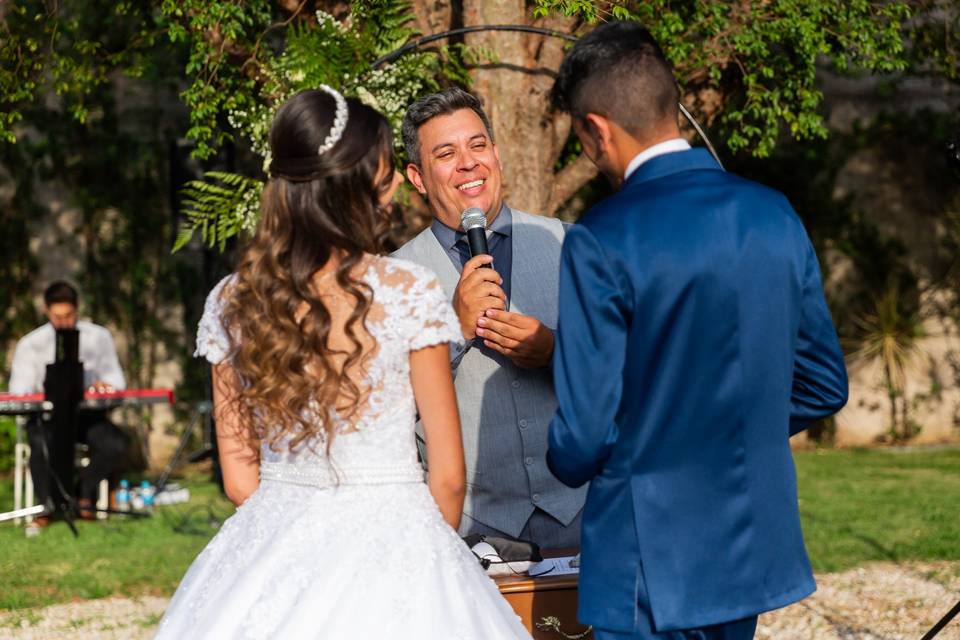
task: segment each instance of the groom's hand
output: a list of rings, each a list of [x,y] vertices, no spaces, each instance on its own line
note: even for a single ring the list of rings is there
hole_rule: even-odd
[[[534,317],[490,308],[478,322],[477,335],[483,338],[485,345],[509,357],[517,366],[525,368],[539,368],[548,365],[554,352],[554,333]]]
[[[501,287],[502,277],[492,268],[481,268],[494,262],[491,255],[482,254],[472,258],[464,264],[461,277],[453,296],[452,305],[458,317],[464,338],[468,341],[472,340],[476,335],[478,321],[488,309],[506,309],[506,296]]]

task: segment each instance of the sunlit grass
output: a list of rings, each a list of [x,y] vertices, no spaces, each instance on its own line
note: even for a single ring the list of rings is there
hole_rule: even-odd
[[[806,542],[812,562],[816,571],[838,571],[876,560],[896,561],[915,560],[960,560],[960,449],[906,451],[888,450],[827,450],[798,452],[795,456],[798,469],[800,504]]]
[[[816,571],[839,571],[873,561],[960,560],[960,449],[903,452],[888,450],[829,450],[797,452],[795,456],[798,471],[801,513],[808,550]],[[4,582],[0,594],[0,609],[17,609],[73,600],[120,595],[171,595],[192,560],[216,531],[215,522],[234,512],[212,483],[196,478],[186,483],[193,494],[189,504],[161,507],[152,519],[135,520],[116,517],[104,522],[79,522],[80,537],[75,540],[64,523],[55,523],[36,538],[26,539],[22,528],[0,523],[0,573]],[[0,510],[12,507],[10,478],[0,482]]]
[[[191,492],[191,502],[184,504],[158,507],[155,515],[148,519],[113,517],[105,521],[77,522],[79,537],[75,539],[64,522],[55,522],[34,538],[26,538],[22,528],[6,523],[0,524],[0,573],[3,577],[3,587],[0,591],[0,609],[17,609],[73,600],[105,597],[111,595],[168,595],[173,591],[190,563],[216,531],[216,523],[233,513],[233,506],[220,496],[215,485],[204,480],[185,482]],[[12,507],[12,482],[8,479],[0,483],[0,509],[6,510]]]

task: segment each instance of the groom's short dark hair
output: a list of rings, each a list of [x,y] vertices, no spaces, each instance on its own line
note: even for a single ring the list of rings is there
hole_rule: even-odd
[[[578,40],[564,58],[551,94],[551,99],[555,108],[568,112],[575,118],[583,118],[589,113],[602,115],[617,123],[632,135],[639,137],[646,131],[668,118],[677,118],[678,112],[679,91],[669,63],[651,34],[637,22],[617,21],[603,24]]]
[[[462,109],[472,109],[481,120],[491,141],[495,141],[492,127],[479,99],[475,96],[457,87],[450,87],[440,91],[420,98],[408,107],[402,122],[401,133],[405,149],[410,162],[420,167],[421,160],[420,143],[418,133],[420,127],[434,117],[451,114]]]

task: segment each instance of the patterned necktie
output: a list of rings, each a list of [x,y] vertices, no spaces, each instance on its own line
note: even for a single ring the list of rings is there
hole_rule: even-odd
[[[465,235],[461,235],[454,245],[454,247],[457,251],[460,257],[460,262],[461,270],[466,263],[472,256],[467,239]]]
[[[469,245],[468,240],[466,235],[457,233],[459,237],[454,246],[460,257],[461,272],[466,262],[473,257]],[[498,233],[488,233],[488,254],[493,255],[494,248],[498,244],[499,238]]]

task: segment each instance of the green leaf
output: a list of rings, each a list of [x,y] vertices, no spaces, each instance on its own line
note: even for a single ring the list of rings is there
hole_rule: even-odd
[[[227,240],[240,234],[245,228],[252,229],[257,217],[256,205],[263,184],[259,181],[234,173],[211,171],[204,174],[205,180],[190,181],[181,190],[182,200],[182,212],[185,218],[183,225],[178,232],[171,252],[176,252],[188,243],[198,230],[205,246],[225,249]]]

